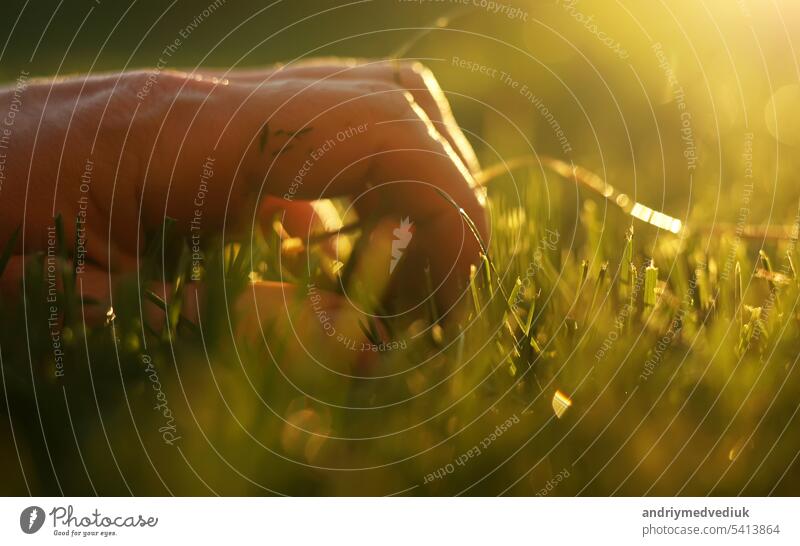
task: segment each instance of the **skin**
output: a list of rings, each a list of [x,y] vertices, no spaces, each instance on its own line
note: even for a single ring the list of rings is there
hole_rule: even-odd
[[[275,213],[283,214],[283,225],[288,235],[304,237],[314,231],[336,229],[342,223],[326,198],[349,197],[360,217],[374,219],[379,226],[396,225],[406,216],[414,222],[414,237],[392,279],[386,279],[386,294],[419,292],[428,265],[440,308],[448,310],[461,298],[470,264],[478,262],[479,246],[456,210],[436,190],[443,192],[472,218],[484,239],[488,234],[482,198],[472,176],[479,168],[473,150],[458,127],[440,87],[429,70],[416,63],[323,59],[296,65],[249,71],[154,72],[143,71],[30,82],[20,96],[13,87],[0,91],[0,117],[20,98],[21,109],[15,118],[6,152],[5,179],[0,191],[0,241],[6,241],[21,224],[22,235],[0,284],[7,298],[17,292],[27,255],[47,249],[48,229],[56,212],[66,219],[76,218],[84,203],[86,234],[86,264],[79,283],[84,294],[106,302],[116,276],[137,269],[144,231],[159,229],[165,216],[172,217],[187,235],[198,206],[195,201],[205,167],[208,190],[201,208],[202,232],[232,234],[258,226],[269,227]],[[245,324],[284,319],[286,294],[296,289],[279,283],[256,283],[237,305]],[[325,305],[338,313],[350,303],[326,294]],[[74,241],[74,224],[65,220],[66,241]],[[335,245],[327,244],[322,250],[335,253]],[[190,317],[198,314],[194,308],[184,310]]]

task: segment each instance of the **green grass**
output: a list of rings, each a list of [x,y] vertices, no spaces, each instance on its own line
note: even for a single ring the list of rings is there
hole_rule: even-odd
[[[798,411],[798,282],[793,265],[798,253],[793,239],[767,239],[763,246],[734,241],[733,233],[693,231],[691,223],[678,235],[642,223],[584,188],[574,223],[564,219],[569,199],[543,203],[541,176],[529,174],[527,185],[515,187],[510,177],[497,175],[487,185],[494,234],[482,264],[474,270],[465,296],[468,310],[462,323],[439,323],[436,307],[422,309],[414,320],[387,321],[385,328],[404,348],[378,353],[379,380],[330,378],[314,384],[326,405],[298,392],[277,369],[284,341],[270,336],[270,324],[263,325],[271,349],[243,343],[231,334],[226,305],[246,289],[251,269],[263,277],[336,289],[335,275],[354,275],[347,263],[337,274],[311,248],[311,278],[286,267],[275,233],[225,246],[219,241],[206,249],[204,279],[209,294],[200,325],[188,322],[178,312],[189,272],[188,248],[169,225],[150,238],[141,279],[171,278],[175,291],[167,297],[139,290],[134,276],[116,290],[114,314],[103,327],[81,327],[79,299],[68,270],[59,300],[66,306],[64,378],[55,377],[45,301],[46,282],[39,268],[29,268],[25,308],[2,301],[0,343],[4,384],[3,419],[4,494],[296,494],[558,494],[797,494]],[[160,332],[141,324],[138,312],[141,301],[155,303],[168,318]],[[153,409],[160,391],[172,417]],[[164,428],[180,438],[170,446],[163,441]],[[349,230],[356,257],[360,233]],[[363,324],[366,335],[378,337],[374,324]],[[313,363],[297,361],[290,364],[299,369]]]

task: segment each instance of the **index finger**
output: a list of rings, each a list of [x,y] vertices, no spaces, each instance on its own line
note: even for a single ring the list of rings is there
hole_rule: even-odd
[[[253,211],[253,194],[266,193],[290,200],[345,196],[357,199],[370,192],[381,196],[383,212],[392,212],[416,222],[428,248],[440,248],[440,252],[427,252],[432,271],[445,288],[439,296],[449,302],[457,293],[451,289],[468,274],[469,264],[477,261],[480,248],[459,214],[438,192],[443,192],[472,218],[483,237],[487,232],[483,209],[469,171],[406,92],[394,86],[375,82],[290,80],[253,86],[235,83],[224,85],[187,80],[164,113],[144,194],[144,217],[159,223],[165,212],[186,225],[196,213],[192,197],[211,157],[215,181],[208,187],[203,213],[205,227],[222,227],[229,212],[239,217],[242,210]]]

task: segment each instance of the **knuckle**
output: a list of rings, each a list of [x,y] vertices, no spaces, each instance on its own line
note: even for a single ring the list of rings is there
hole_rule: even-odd
[[[432,70],[426,65],[418,61],[414,61],[411,66],[410,69],[413,73],[423,78],[430,78],[435,80]]]
[[[395,63],[398,71],[405,75],[419,75],[429,70],[426,65],[419,61],[415,60],[402,60]]]
[[[411,86],[421,90],[425,90],[429,88],[433,85],[439,85],[432,70],[422,63],[418,61],[407,61],[400,69],[400,73],[404,82],[410,87]]]
[[[406,117],[411,110],[410,101],[406,90],[399,86],[383,82],[373,81],[362,83],[362,92],[369,102],[373,111],[380,112],[381,116],[391,118]]]
[[[173,71],[154,69],[143,69],[126,73],[122,80],[124,88],[137,100],[143,102],[152,96],[172,95],[178,91],[181,85],[185,83],[186,78],[179,73]]]
[[[404,90],[401,86],[386,82],[375,80],[369,80],[361,82],[361,88],[371,94],[396,94],[392,92],[398,92]]]

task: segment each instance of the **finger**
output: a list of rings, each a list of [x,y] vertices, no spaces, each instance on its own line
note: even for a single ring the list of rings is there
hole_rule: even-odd
[[[235,305],[237,340],[264,347],[270,358],[267,363],[277,365],[286,379],[304,394],[315,396],[325,396],[325,392],[346,392],[348,381],[354,378],[375,375],[377,359],[358,322],[364,317],[343,298],[310,285],[305,287],[279,282],[255,282],[238,299]],[[338,383],[342,389],[330,388]]]
[[[118,275],[110,275],[107,268],[91,264],[86,264],[75,271],[75,294],[80,305],[78,318],[88,325],[102,324],[107,318],[112,304],[112,291],[119,281]],[[46,262],[43,264],[31,255],[25,256],[17,255],[10,259],[0,279],[0,293],[6,302],[19,303],[21,297],[35,297],[40,294],[36,292],[24,295],[21,289],[24,276],[39,267],[42,274],[54,275],[52,280],[55,284],[47,289],[55,291],[42,294],[44,298],[41,302],[55,307],[58,313],[64,313],[62,297],[64,290],[61,273],[54,269],[57,265]],[[142,306],[129,311],[134,313],[143,312],[141,319],[154,330],[159,330],[164,326],[165,318],[163,309],[148,299],[144,299]],[[196,305],[199,286],[195,283],[187,283],[184,287],[181,315],[194,323],[198,322],[198,310]],[[169,303],[173,292],[172,283],[150,282],[146,287]],[[60,266],[72,270],[74,263],[70,260]],[[39,303],[30,300],[29,304]],[[117,307],[116,312],[122,311]]]
[[[56,263],[47,261],[43,264],[32,255],[15,255],[10,258],[0,280],[0,291],[5,301],[18,302],[23,296],[21,289],[25,275],[38,267],[40,274],[52,275],[51,279],[54,285],[49,287],[53,292],[44,295],[54,297],[63,292],[62,277]],[[87,320],[93,322],[100,317],[100,312],[104,315],[110,300],[110,288],[108,271],[101,267],[88,264],[76,273],[76,286],[83,288],[80,294],[86,302],[97,302],[98,305],[87,306],[88,313]],[[72,268],[72,262],[68,262],[60,267]]]
[[[18,247],[26,252],[45,251],[52,246],[58,215],[63,221],[64,241],[77,243],[74,252],[80,267],[86,261],[120,270],[135,265],[137,234],[130,219],[136,217],[136,209],[130,205],[133,194],[131,173],[137,173],[138,155],[126,151],[127,131],[135,116],[131,100],[135,92],[132,86],[117,86],[120,77],[106,76],[32,82],[25,94],[25,107],[16,119],[22,133],[10,143],[7,168],[12,174],[0,200],[0,238],[8,238],[15,229],[24,225]],[[112,222],[125,226],[117,232],[118,237],[109,238],[114,197],[125,201],[125,206],[117,209]]]
[[[215,77],[224,77],[236,82],[257,84],[269,80],[277,80],[293,78],[316,79],[373,80],[396,84],[409,91],[440,133],[445,137],[461,159],[473,174],[480,172],[480,165],[474,150],[456,121],[449,103],[442,89],[432,71],[419,62],[398,60],[378,60],[374,61],[330,58],[296,63],[276,68],[229,71],[213,70],[201,70],[204,75]]]
[[[197,212],[196,194],[199,180],[212,177],[202,203],[203,228],[224,226],[228,210],[232,219],[249,217],[247,203],[263,182],[265,191],[288,200],[342,196],[359,197],[373,192],[381,197],[384,209],[417,222],[430,248],[442,248],[430,256],[434,271],[447,286],[468,273],[469,264],[477,261],[480,248],[450,200],[471,217],[484,237],[488,234],[483,208],[474,189],[474,180],[446,140],[439,135],[425,114],[402,89],[387,84],[350,81],[318,82],[302,80],[289,80],[256,87],[242,84],[217,85],[189,80],[164,115],[145,192],[143,217],[157,226],[163,219],[164,212],[188,225]]]
[[[271,196],[266,196],[260,206],[259,217],[262,229],[266,233],[273,229],[272,221],[277,216],[286,232],[287,236],[297,237],[307,241],[311,235],[339,230],[343,226],[338,212],[331,201],[326,199],[314,201],[293,201]],[[330,257],[335,258],[337,237],[332,236],[320,243],[320,248]]]

